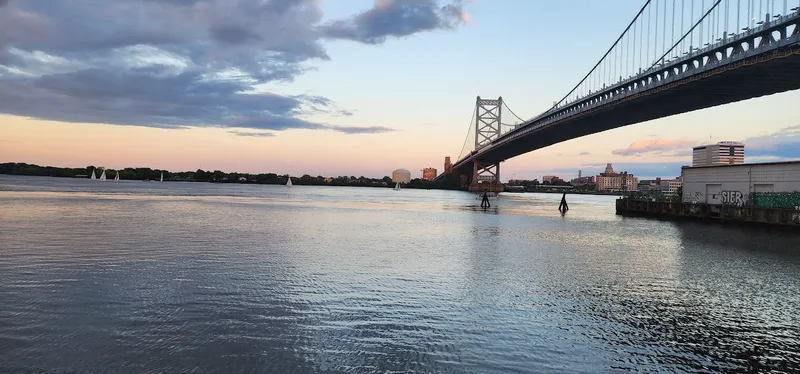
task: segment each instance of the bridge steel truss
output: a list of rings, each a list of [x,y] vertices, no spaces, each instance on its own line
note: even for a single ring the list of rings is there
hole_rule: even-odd
[[[542,129],[561,124],[599,110],[606,110],[615,104],[637,99],[645,95],[675,88],[689,82],[705,79],[717,74],[775,59],[800,54],[800,10],[773,20],[767,18],[761,26],[722,40],[714,44],[674,60],[657,64],[638,75],[602,90],[553,108],[505,133],[489,143],[485,143],[467,156],[453,164],[453,170],[465,170],[470,161],[480,160],[484,163],[497,163],[514,156],[505,152],[496,152],[497,148]],[[625,123],[615,127],[636,123],[655,118],[642,118],[642,121]],[[765,92],[752,95],[752,97],[773,93]],[[730,101],[721,101],[713,104],[719,105]],[[670,114],[677,114],[687,111],[683,110]]]
[[[475,142],[475,150],[489,144],[500,137],[501,133],[502,96],[496,100],[488,99],[482,99],[479,95],[476,100],[476,116],[475,121],[476,125]]]
[[[475,109],[475,149],[479,149],[490,144],[500,138],[502,129],[502,109],[503,105],[502,96],[497,99],[482,99],[479,95],[476,99]],[[493,163],[485,163],[478,160],[474,159],[470,186],[470,190],[480,190],[491,189],[492,192],[497,192],[496,185],[500,185],[500,171],[499,162]]]

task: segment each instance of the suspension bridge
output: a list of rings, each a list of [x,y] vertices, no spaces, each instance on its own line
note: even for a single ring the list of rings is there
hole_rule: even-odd
[[[524,120],[515,114],[500,97],[496,99],[477,98],[467,137],[456,162],[446,167],[440,178],[447,174],[459,175],[463,185],[468,185],[471,191],[502,191],[500,180],[500,163],[521,154],[579,137],[646,121],[800,88],[800,0],[648,0],[607,51],[573,88],[550,108],[536,117]],[[516,124],[502,123],[505,111],[520,121]]]

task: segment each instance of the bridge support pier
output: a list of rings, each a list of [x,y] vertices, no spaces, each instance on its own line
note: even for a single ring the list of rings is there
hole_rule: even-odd
[[[504,188],[500,181],[500,166],[499,162],[481,162],[477,160],[473,160],[473,166],[472,179],[469,187],[469,191],[476,192],[488,191],[489,192],[502,192]]]

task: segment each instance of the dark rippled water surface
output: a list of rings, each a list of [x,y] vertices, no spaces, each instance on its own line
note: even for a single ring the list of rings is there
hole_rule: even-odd
[[[223,185],[192,183],[120,182],[0,176],[0,372],[89,373],[340,373],[445,373],[752,372],[799,372],[800,363],[800,236],[790,233],[710,224],[625,218],[614,215],[614,197],[568,196],[571,210],[563,217],[557,211],[560,195],[506,194],[493,201],[493,208],[482,212],[474,195],[458,192],[356,188]]]

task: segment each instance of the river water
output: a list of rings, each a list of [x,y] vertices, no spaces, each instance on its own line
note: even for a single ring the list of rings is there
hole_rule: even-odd
[[[340,373],[444,373],[761,372],[800,372],[800,234],[693,222],[674,222],[615,216],[613,196],[567,196],[571,208],[563,217],[557,210],[560,194],[503,194],[485,211],[478,207],[480,200],[466,192],[362,188],[97,181],[53,178],[0,176],[0,372],[91,373]]]

